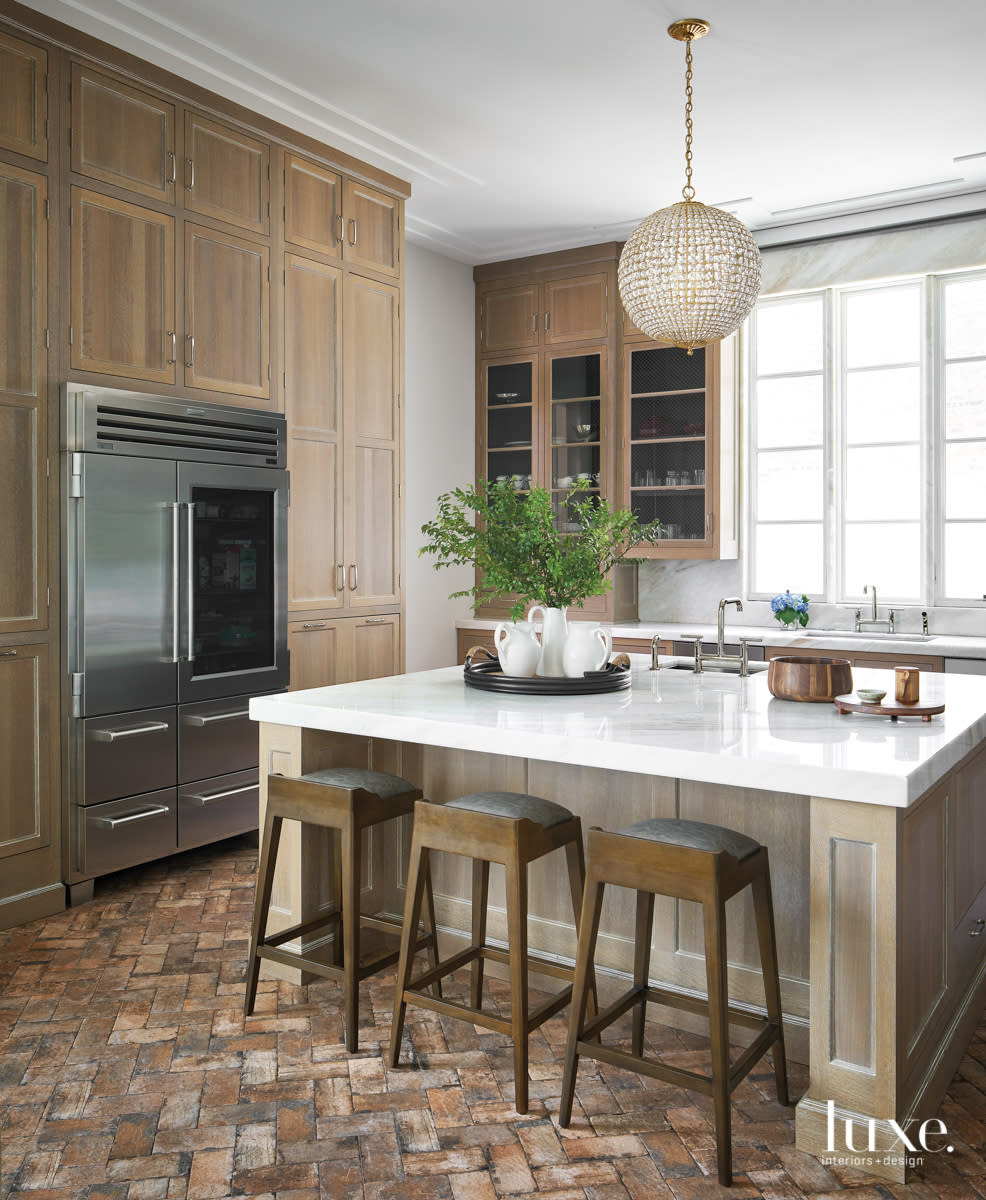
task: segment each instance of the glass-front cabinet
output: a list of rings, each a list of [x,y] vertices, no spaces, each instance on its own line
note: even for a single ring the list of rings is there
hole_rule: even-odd
[[[478,466],[480,474],[490,481],[511,481],[518,490],[526,491],[534,483],[541,482],[536,465],[539,450],[537,401],[538,395],[535,361],[531,359],[485,363],[483,383],[485,419],[485,441]]]
[[[625,357],[623,484],[624,501],[643,523],[659,519],[665,529],[656,549],[640,548],[649,557],[705,557],[714,546],[717,473],[717,440],[718,352],[712,348],[696,350],[692,355],[676,347],[648,345],[628,348]]]
[[[565,532],[573,532],[579,527],[570,502],[600,495],[608,481],[604,478],[601,458],[603,405],[604,355],[601,350],[581,354],[548,356],[546,362],[548,403],[546,409],[550,446],[547,476],[558,527]]]

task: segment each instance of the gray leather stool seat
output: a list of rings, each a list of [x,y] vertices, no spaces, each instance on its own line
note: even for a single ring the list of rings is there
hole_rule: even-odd
[[[501,791],[486,791],[472,794],[447,802],[446,808],[462,809],[515,820],[522,819],[530,820],[545,830],[573,819],[573,814],[561,805],[543,798],[527,794]]]
[[[574,921],[578,925],[584,878],[584,857],[580,819],[563,806],[543,798],[522,793],[492,790],[469,794],[442,805],[418,801],[415,811],[389,1059],[390,1066],[398,1066],[406,1006],[410,1003],[511,1036],[513,1044],[516,1111],[527,1113],[529,1088],[528,1041],[531,1032],[569,1003],[573,969],[527,954],[527,865],[561,847],[566,853]],[[424,973],[412,978],[413,954],[408,931],[417,928],[422,904],[422,883],[432,855],[438,851],[472,858],[472,928],[470,945]],[[507,916],[508,951],[487,944],[486,935],[490,863],[504,866]],[[483,963],[488,960],[508,966],[512,1006],[509,1021],[482,1008]],[[471,966],[469,1005],[425,994],[424,989],[458,969]],[[564,989],[532,1011],[528,996],[528,971],[565,980]]]
[[[398,949],[388,948],[361,958],[361,927],[398,935],[402,932],[401,923],[388,916],[361,913],[361,834],[373,825],[412,814],[421,789],[399,776],[363,768],[329,767],[295,779],[273,774],[268,777],[266,814],[258,870],[256,900],[246,981],[245,1015],[250,1017],[254,1008],[261,961],[265,959],[342,981],[345,1046],[353,1053],[358,1049],[359,983],[368,976],[392,965],[398,958]],[[282,824],[285,819],[332,830],[333,879],[336,895],[332,910],[269,936],[266,932]],[[434,964],[438,961],[434,906],[429,876],[423,882],[427,904],[427,927],[421,930],[416,923],[411,940],[414,950],[427,949]],[[335,934],[333,963],[285,948],[284,942],[312,941],[333,929]]]
[[[714,853],[722,850],[741,862],[762,848],[755,839],[733,830],[713,824],[676,818],[655,818],[637,822],[619,831],[621,835]]]
[[[774,922],[767,848],[745,834],[713,824],[674,818],[654,818],[634,823],[616,834],[593,829],[588,834],[588,860],[559,1114],[559,1125],[567,1126],[571,1118],[579,1056],[592,1058],[713,1097],[719,1182],[728,1187],[732,1179],[730,1093],[771,1047],[778,1103],[788,1103],[786,1066]],[[666,986],[651,985],[649,974],[655,894],[694,901],[702,906],[708,1001]],[[595,1018],[588,1005],[604,891],[608,884],[636,891],[632,986]],[[767,1019],[730,1006],[727,987],[726,900],[751,887],[766,1001]],[[706,1014],[709,1019],[712,1067],[711,1076],[665,1063],[643,1053],[647,1003]],[[601,1032],[626,1012],[633,1012],[631,1052],[601,1042]],[[754,1030],[753,1041],[735,1063],[730,1062],[728,1027],[732,1022]]]

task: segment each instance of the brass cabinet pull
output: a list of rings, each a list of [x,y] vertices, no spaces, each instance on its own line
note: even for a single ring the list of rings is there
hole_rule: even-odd
[[[345,220],[341,212],[337,216],[338,227],[337,236],[337,241],[340,245],[343,245],[345,241]]]
[[[172,330],[168,330],[166,336],[171,339],[171,356],[166,360],[168,365],[176,363],[177,345],[176,332]]]
[[[550,331],[551,323],[551,315],[550,311],[546,311],[544,315],[544,329],[546,333]]]
[[[350,226],[350,245],[355,247],[357,243],[358,233],[357,219],[351,218],[349,222]]]
[[[536,311],[532,313],[532,334],[537,334],[537,313]]]
[[[170,175],[166,178],[166,183],[173,185],[176,183],[176,174],[177,170],[176,157],[174,151],[168,150],[166,153],[166,158],[170,160],[171,168]]]
[[[355,562],[350,565],[350,590],[355,592],[358,588],[358,566]]]
[[[186,340],[189,345],[189,351],[190,357],[185,363],[185,367],[192,368],[195,364],[195,339],[193,334],[186,334]]]
[[[186,190],[193,190],[195,185],[195,172],[193,159],[189,157],[185,159],[188,169],[189,182],[186,185]]]

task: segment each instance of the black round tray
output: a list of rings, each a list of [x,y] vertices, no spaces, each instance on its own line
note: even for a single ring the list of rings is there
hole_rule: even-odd
[[[624,655],[619,656],[627,664],[611,662],[601,671],[586,672],[581,678],[553,677],[524,677],[503,675],[497,658],[482,662],[474,662],[472,657],[478,649],[488,652],[481,646],[470,651],[465,660],[464,679],[466,686],[497,693],[514,695],[565,696],[615,692],[629,689],[632,685],[628,658]]]

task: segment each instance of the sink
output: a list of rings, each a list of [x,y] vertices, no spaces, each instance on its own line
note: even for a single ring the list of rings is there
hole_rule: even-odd
[[[841,629],[817,628],[798,630],[795,636],[825,638],[831,639],[836,638],[926,642],[934,640],[935,635],[903,631],[891,632],[876,630],[864,630],[860,631]]]
[[[719,664],[703,662],[703,672],[718,672],[738,675],[740,671],[739,665],[729,664]],[[662,670],[686,671],[694,673],[694,662],[674,662],[661,667]],[[768,670],[769,664],[765,662],[754,662],[748,663],[748,674],[753,674]]]

